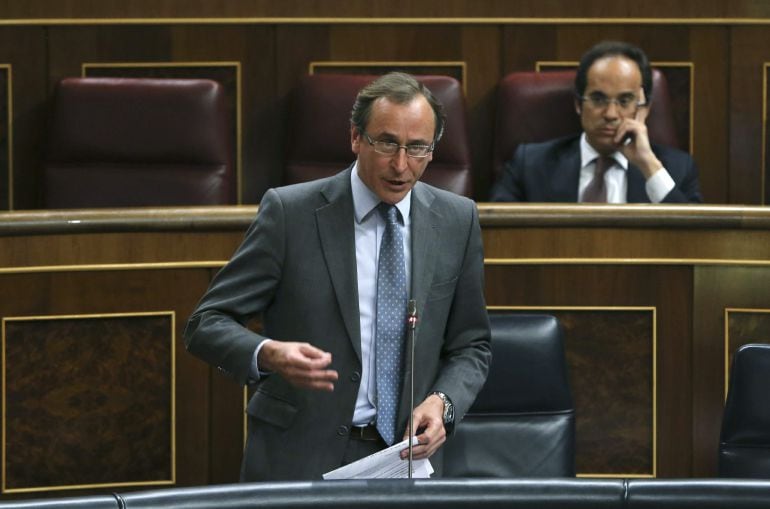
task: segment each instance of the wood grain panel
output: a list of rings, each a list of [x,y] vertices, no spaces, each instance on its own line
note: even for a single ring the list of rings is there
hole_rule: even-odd
[[[655,476],[654,418],[655,414],[654,388],[655,374],[655,309],[593,308],[547,308],[530,310],[555,315],[560,321],[565,335],[565,349],[576,416],[576,467],[579,475],[648,476]]]
[[[14,188],[0,195],[0,209],[14,209],[35,208],[39,206],[39,191],[38,180],[41,159],[44,152],[44,136],[47,119],[44,104],[48,97],[45,29],[38,27],[1,27],[0,32],[0,63],[11,67],[12,79],[12,97],[1,96],[0,100],[8,107],[6,100],[10,99],[10,106],[12,117],[7,131],[0,133],[0,139],[5,138],[8,134],[12,135],[13,145],[8,152],[4,150],[8,168],[13,170],[12,180]],[[2,184],[4,188],[9,180],[5,173]],[[2,122],[6,122],[4,115]]]
[[[351,0],[344,2],[344,10],[336,3],[301,0],[285,0],[281,2],[266,0],[231,0],[223,3],[193,2],[182,0],[134,0],[128,3],[118,0],[106,0],[97,3],[67,2],[51,4],[45,0],[28,0],[21,3],[5,0],[0,4],[7,17],[29,18],[70,17],[181,17],[251,17],[270,16],[306,18],[311,17],[421,17],[434,18],[438,15],[446,17],[468,16],[481,17],[526,17],[583,18],[590,16],[622,18],[626,17],[657,18],[679,17],[698,18],[752,17],[763,18],[770,17],[770,8],[763,2],[748,0],[734,0],[730,2],[687,0],[661,5],[657,0],[620,0],[610,3],[594,0],[577,3],[567,0],[545,2],[534,0],[519,0],[515,2],[495,0],[477,0],[473,2],[437,0],[425,0],[418,2],[375,0]]]
[[[729,377],[734,353],[742,346],[751,343],[759,343],[770,344],[770,309],[753,309],[727,308],[725,312],[725,397],[729,389]]]
[[[756,312],[743,315],[730,313],[734,320],[732,324],[725,324],[726,309],[770,310],[770,273],[762,268],[742,267],[698,267],[695,271],[693,349],[692,357],[694,394],[693,399],[693,476],[715,476],[719,435],[725,390],[725,331],[734,331],[735,337],[730,333],[731,341],[739,342],[755,337],[753,331],[765,335],[767,322],[765,317],[760,318]]]
[[[172,311],[151,315],[52,316],[3,319],[4,390],[4,493],[77,486],[141,484],[171,484],[175,481],[174,392],[174,315]]]
[[[139,313],[157,310],[172,310],[177,317],[175,330],[176,382],[176,483],[184,486],[211,483],[213,459],[218,454],[239,455],[242,447],[242,435],[221,434],[222,426],[211,424],[220,416],[212,412],[212,399],[218,398],[211,386],[212,368],[187,353],[183,345],[182,334],[187,318],[210,281],[211,269],[185,269],[87,270],[67,272],[23,272],[0,275],[0,286],[15,289],[0,295],[0,316],[35,316],[84,314]],[[98,449],[82,451],[79,461],[89,462]],[[80,336],[60,334],[57,338],[63,341],[74,341]],[[137,480],[146,483],[157,479],[145,477]],[[214,450],[210,445],[214,439],[219,447]],[[103,340],[109,340],[112,336],[106,332]],[[230,482],[238,479],[231,475]],[[143,362],[134,366],[140,368]]]
[[[764,142],[761,135],[763,128],[763,62],[770,62],[770,31],[757,27],[740,27],[731,30],[731,54],[729,72],[729,103],[730,111],[729,122],[730,172],[728,200],[732,203],[763,204],[762,171],[762,157]]]
[[[569,307],[583,307],[614,308],[626,306],[654,307],[657,311],[657,409],[657,463],[656,474],[660,476],[686,476],[691,467],[689,444],[681,438],[689,435],[691,410],[690,380],[691,368],[689,361],[692,334],[690,322],[681,318],[690,315],[692,272],[688,267],[652,266],[593,265],[589,263],[573,265],[521,265],[509,264],[486,266],[486,288],[487,304],[491,306],[524,306],[542,309]],[[575,333],[581,337],[592,337],[591,333],[606,334],[601,341],[620,341],[623,320],[614,321],[615,315],[608,311],[596,325],[590,320],[580,321]],[[602,460],[581,458],[578,464],[600,466],[608,470],[591,471],[595,474],[623,471],[611,458],[622,449],[613,450],[611,446],[605,445]],[[627,464],[625,474],[648,472],[642,463]],[[605,363],[595,362],[580,367],[587,373],[592,369],[599,371],[610,369]],[[590,401],[593,388],[579,396],[575,400]],[[626,333],[644,337],[644,329],[634,329]],[[637,436],[638,430],[623,429],[627,436]],[[577,409],[578,415],[587,408]],[[598,414],[601,409],[592,408]]]
[[[224,61],[240,63],[241,91],[239,98],[241,157],[241,193],[242,203],[257,204],[265,189],[280,181],[269,171],[277,167],[277,161],[281,154],[276,148],[280,148],[283,132],[274,126],[280,125],[280,117],[277,113],[279,98],[276,94],[274,81],[277,66],[281,64],[280,59],[271,58],[275,53],[275,32],[272,26],[258,26],[238,25],[225,27],[199,26],[175,26],[170,29],[173,46],[172,55],[174,62]]]
[[[497,85],[502,76],[500,71],[502,30],[498,27],[478,27],[468,26],[461,29],[461,60],[466,63],[466,78],[465,87],[469,137],[472,149],[471,153],[472,159],[473,183],[476,196],[485,197],[492,184],[488,170],[491,166],[491,160],[495,115]]]
[[[688,59],[694,63],[694,73],[693,152],[700,171],[701,190],[707,203],[741,203],[732,200],[729,190],[732,185],[733,168],[729,159],[732,148],[729,142],[729,112],[731,105],[728,98],[731,55],[730,30],[724,27],[701,27],[690,31]]]
[[[10,64],[4,64],[0,63],[0,209],[8,210],[12,209],[13,194],[13,178],[11,160],[12,137],[11,120],[11,107],[12,69]]]

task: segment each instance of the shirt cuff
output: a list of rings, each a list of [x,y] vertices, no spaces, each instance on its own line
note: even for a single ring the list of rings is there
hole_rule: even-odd
[[[273,340],[269,339],[266,339],[259,344],[255,350],[252,359],[250,366],[249,378],[251,383],[257,382],[263,377],[270,374],[270,372],[262,371],[259,369],[258,358],[259,353],[264,345],[268,342]]]
[[[666,196],[675,188],[675,183],[666,169],[662,167],[662,168],[646,181],[646,185],[645,186],[646,192],[652,203],[661,203]]]

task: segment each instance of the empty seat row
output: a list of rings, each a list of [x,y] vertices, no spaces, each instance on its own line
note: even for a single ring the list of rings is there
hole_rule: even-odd
[[[223,88],[215,81],[195,79],[66,78],[57,85],[44,172],[44,192],[46,208],[199,205],[233,204],[238,202],[232,125]],[[350,111],[358,91],[376,77],[368,75],[342,74],[319,74],[303,77],[296,87],[287,120],[287,144],[282,184],[291,184],[328,176],[346,168],[353,160],[350,144]],[[540,141],[581,130],[574,108],[573,71],[511,73],[501,81],[499,89],[491,178],[498,176],[503,162],[511,157],[518,143]],[[474,197],[472,162],[464,97],[460,82],[450,76],[417,76],[443,103],[449,121],[423,181],[468,197]],[[665,77],[657,69],[654,73],[654,107],[648,120],[652,140],[678,147]]]

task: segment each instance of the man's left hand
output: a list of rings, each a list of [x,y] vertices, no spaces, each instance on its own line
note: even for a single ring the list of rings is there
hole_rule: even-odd
[[[645,177],[645,179],[649,179],[655,173],[663,167],[662,163],[659,161],[653,152],[650,144],[646,121],[650,111],[650,105],[648,103],[639,107],[634,118],[624,118],[619,125],[615,136],[614,141],[621,153],[633,164],[639,168]],[[623,143],[623,140],[629,135],[632,137],[630,143]],[[644,90],[640,93],[642,101],[644,101]]]
[[[413,416],[414,433],[420,432],[416,435],[420,445],[413,445],[413,460],[430,458],[446,440],[446,434],[443,421],[444,404],[442,399],[436,395],[429,395],[423,402],[414,409]],[[402,459],[408,458],[408,448],[401,452]],[[409,438],[407,429],[404,439]]]

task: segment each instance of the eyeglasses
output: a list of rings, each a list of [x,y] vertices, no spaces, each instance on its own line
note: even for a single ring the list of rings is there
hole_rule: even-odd
[[[624,94],[616,98],[611,98],[602,93],[595,92],[587,96],[581,96],[580,100],[584,102],[588,102],[592,108],[599,110],[607,109],[611,103],[615,103],[620,109],[626,112],[634,111],[641,107],[647,106],[645,102],[640,102],[634,94]]]
[[[434,144],[428,145],[417,144],[403,145],[393,142],[374,140],[363,130],[362,133],[370,145],[374,147],[375,152],[383,155],[392,156],[398,153],[401,148],[405,149],[406,155],[412,158],[424,158],[429,156],[434,149]]]

